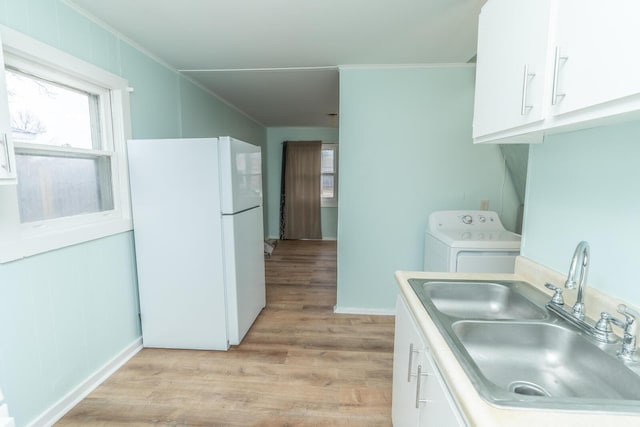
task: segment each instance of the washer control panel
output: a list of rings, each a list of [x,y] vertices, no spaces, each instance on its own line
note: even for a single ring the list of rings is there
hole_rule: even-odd
[[[500,231],[505,229],[501,222],[497,213],[493,211],[471,211],[441,211],[433,212],[429,218],[429,229],[463,230],[475,230]]]
[[[463,224],[468,225],[477,224],[494,223],[499,220],[495,212],[488,212],[480,214],[464,214],[459,217],[460,220]]]

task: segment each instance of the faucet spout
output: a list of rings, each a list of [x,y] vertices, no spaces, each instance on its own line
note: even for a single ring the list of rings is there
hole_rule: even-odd
[[[576,302],[573,307],[573,315],[580,320],[584,319],[585,313],[584,297],[586,292],[588,271],[590,254],[590,249],[589,244],[585,241],[581,241],[577,246],[573,255],[567,279],[564,286],[569,289],[575,289],[577,285],[578,289]],[[580,269],[579,276],[579,281],[576,283],[576,276],[579,265]]]

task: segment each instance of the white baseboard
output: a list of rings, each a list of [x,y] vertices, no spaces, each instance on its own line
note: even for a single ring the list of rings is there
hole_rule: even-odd
[[[60,419],[90,393],[143,348],[142,343],[142,336],[127,346],[118,354],[57,402],[29,424],[29,427],[47,427],[51,426]]]
[[[334,313],[339,314],[345,314],[368,315],[376,315],[395,316],[395,309],[376,309],[374,308],[370,309],[364,308],[360,308],[342,307],[334,306]]]

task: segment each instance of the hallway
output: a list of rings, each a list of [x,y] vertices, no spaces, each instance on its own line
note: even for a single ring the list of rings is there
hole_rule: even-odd
[[[345,315],[332,313],[336,295],[336,241],[279,241],[271,258],[266,258],[267,304],[241,344],[226,352],[150,349],[144,349],[78,405],[56,425],[60,426],[139,425],[162,424],[180,426],[274,426],[297,425],[332,426],[390,426],[394,318],[390,316]]]

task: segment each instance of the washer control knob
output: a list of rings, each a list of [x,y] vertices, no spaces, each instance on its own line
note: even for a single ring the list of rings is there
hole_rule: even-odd
[[[462,216],[462,222],[465,224],[471,224],[473,220],[472,216],[467,214],[467,215]]]
[[[485,223],[486,221],[486,217],[481,215],[479,218],[479,220],[481,223]]]

